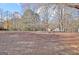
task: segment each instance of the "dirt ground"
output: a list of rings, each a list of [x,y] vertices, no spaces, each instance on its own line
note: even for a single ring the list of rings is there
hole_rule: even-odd
[[[6,31],[5,33],[5,31],[1,31],[0,34],[0,54],[3,55],[79,55],[79,33],[54,33],[40,32],[10,32]]]

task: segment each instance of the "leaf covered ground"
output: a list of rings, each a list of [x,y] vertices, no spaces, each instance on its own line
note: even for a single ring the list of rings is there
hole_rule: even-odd
[[[35,55],[70,55],[79,54],[79,33],[54,33],[40,32],[8,32],[3,31],[1,32],[0,33],[0,54],[2,55],[6,55],[4,54],[9,55],[28,55],[26,54]]]

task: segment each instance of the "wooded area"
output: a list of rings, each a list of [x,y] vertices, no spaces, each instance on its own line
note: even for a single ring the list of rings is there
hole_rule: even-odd
[[[74,7],[72,7],[66,4],[62,4],[48,3],[45,4],[41,3],[41,4],[40,3],[36,4],[29,4],[28,3],[28,8],[26,8],[27,6],[27,4],[21,4],[21,6],[23,9],[22,13],[24,14],[21,15],[17,12],[12,13],[8,11],[4,12],[2,11],[4,10],[0,9],[0,13],[1,19],[0,17],[1,23],[2,23],[1,28],[4,27],[2,28],[10,30],[15,31],[13,30],[18,31],[47,31],[49,30],[47,29],[51,29],[49,31],[57,32],[78,32],[79,28],[79,9],[78,9]],[[35,10],[34,8],[33,10],[33,7],[29,6],[30,5],[34,5]],[[5,15],[6,17],[3,16]],[[5,21],[2,20],[4,19]]]
[[[22,3],[24,4],[20,4],[20,6],[22,10],[22,12],[17,11],[13,12],[9,10],[10,11],[6,11],[5,9],[0,8],[0,55],[79,55],[79,7],[78,9],[79,4],[69,4],[53,3]],[[13,5],[16,9],[15,5],[16,3],[14,4],[8,4],[11,5],[8,9],[13,8],[14,11]]]

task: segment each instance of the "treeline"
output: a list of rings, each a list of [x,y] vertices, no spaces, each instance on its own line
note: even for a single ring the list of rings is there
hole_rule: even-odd
[[[17,17],[13,17],[12,20],[8,20],[8,22],[5,22],[5,25],[8,25],[4,27],[6,28],[7,26],[7,29],[11,30],[22,31],[48,31],[50,29],[52,31],[68,32],[78,32],[79,28],[79,16],[78,12],[79,10],[71,7],[69,7],[64,4],[45,4],[44,6],[44,4],[40,6],[39,7],[37,10],[37,12],[36,12],[33,10],[29,8],[24,10],[24,11],[23,15],[19,18]],[[9,26],[10,25],[12,26]]]

